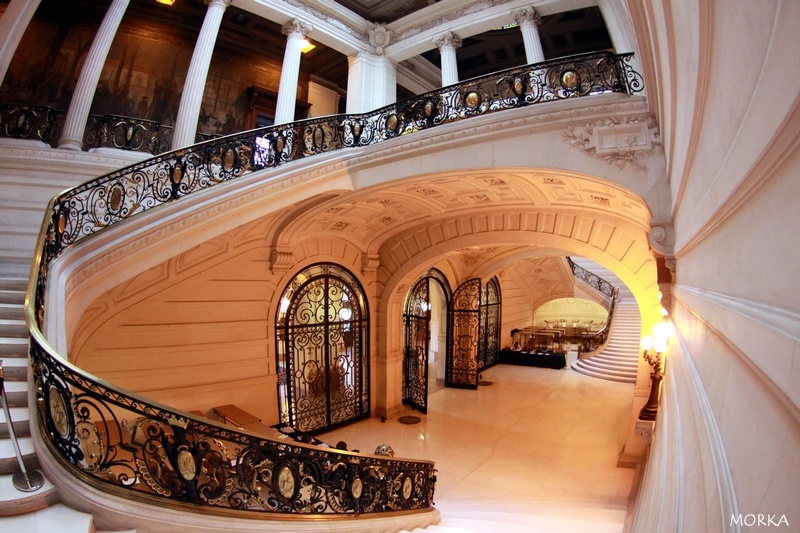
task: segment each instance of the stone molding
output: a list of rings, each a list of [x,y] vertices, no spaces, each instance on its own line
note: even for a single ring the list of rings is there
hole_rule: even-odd
[[[647,170],[647,165],[641,160],[654,153],[663,153],[663,145],[655,118],[647,115],[634,116],[610,117],[594,122],[577,125],[570,125],[566,127],[562,134],[565,141],[569,143],[572,147],[616,165],[620,169],[626,168],[629,164],[641,170]]]

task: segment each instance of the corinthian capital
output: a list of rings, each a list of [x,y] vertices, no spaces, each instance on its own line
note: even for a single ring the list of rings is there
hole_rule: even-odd
[[[456,49],[462,47],[462,40],[456,35],[452,32],[448,32],[440,37],[433,40],[434,43],[440,50],[444,47],[450,47]]]
[[[541,17],[538,15],[533,7],[513,11],[512,15],[517,24],[521,25],[525,22],[531,22],[538,26],[541,25]]]
[[[313,29],[311,25],[303,22],[298,19],[292,19],[283,25],[281,30],[284,35],[288,36],[294,34],[300,34],[304,39],[309,32]]]

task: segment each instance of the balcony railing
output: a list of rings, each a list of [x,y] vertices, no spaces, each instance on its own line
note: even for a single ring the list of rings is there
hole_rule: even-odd
[[[1,104],[0,109],[0,137],[33,140],[37,140],[54,146],[60,135],[64,112],[44,106],[13,104]]]
[[[112,115],[91,115],[87,128],[84,143],[85,148],[110,147],[124,150],[150,153],[154,155],[168,151],[170,147],[169,138],[171,138],[172,128],[153,121],[138,118]]]
[[[366,114],[330,116],[244,132],[162,154],[80,185],[52,199],[38,241],[34,268],[38,277],[29,291],[26,311],[31,338],[31,354],[39,418],[44,440],[63,464],[86,482],[127,497],[144,499],[243,512],[316,515],[422,510],[432,506],[435,478],[434,464],[424,461],[408,461],[291,444],[236,431],[119,389],[75,367],[50,348],[41,332],[45,311],[45,294],[50,266],[64,250],[95,233],[151,209],[255,171],[334,150],[367,146],[445,123],[542,102],[613,92],[633,94],[642,90],[641,77],[629,66],[632,56],[597,53],[531,65],[467,81],[408,99]]]

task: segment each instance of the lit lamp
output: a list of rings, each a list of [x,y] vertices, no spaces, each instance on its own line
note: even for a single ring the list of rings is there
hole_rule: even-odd
[[[642,420],[655,421],[659,402],[659,385],[663,378],[662,369],[662,355],[666,350],[671,332],[671,325],[667,322],[663,322],[654,327],[653,336],[644,336],[641,341],[641,346],[644,352],[644,358],[653,369],[651,376],[651,389],[649,398],[647,402],[640,412],[639,418]]]

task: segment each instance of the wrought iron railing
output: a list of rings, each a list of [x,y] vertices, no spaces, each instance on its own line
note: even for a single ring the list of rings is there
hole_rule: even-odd
[[[60,135],[64,112],[45,106],[14,104],[0,104],[0,137],[35,140],[41,141],[54,147]]]
[[[84,148],[110,147],[130,151],[147,152],[155,155],[169,150],[172,128],[153,121],[137,118],[105,114],[107,115],[91,115],[84,140]]]
[[[236,431],[161,405],[109,385],[65,361],[48,345],[41,332],[45,310],[45,291],[51,263],[68,247],[97,232],[143,212],[251,172],[337,149],[367,146],[419,130],[488,113],[548,101],[611,92],[633,94],[643,89],[640,76],[629,66],[632,56],[601,53],[573,57],[509,70],[420,95],[365,114],[324,117],[222,137],[160,155],[80,185],[51,200],[37,245],[34,271],[38,273],[28,295],[26,311],[31,338],[31,353],[41,433],[54,455],[86,481],[122,495],[227,509],[257,512],[316,514],[333,513],[368,513],[417,510],[431,507],[435,481],[434,464],[424,461],[405,461],[279,442]]]
[[[573,273],[574,277],[580,280],[599,291],[612,300],[615,294],[615,289],[613,285],[604,279],[578,265],[569,257],[567,257],[568,261]]]

